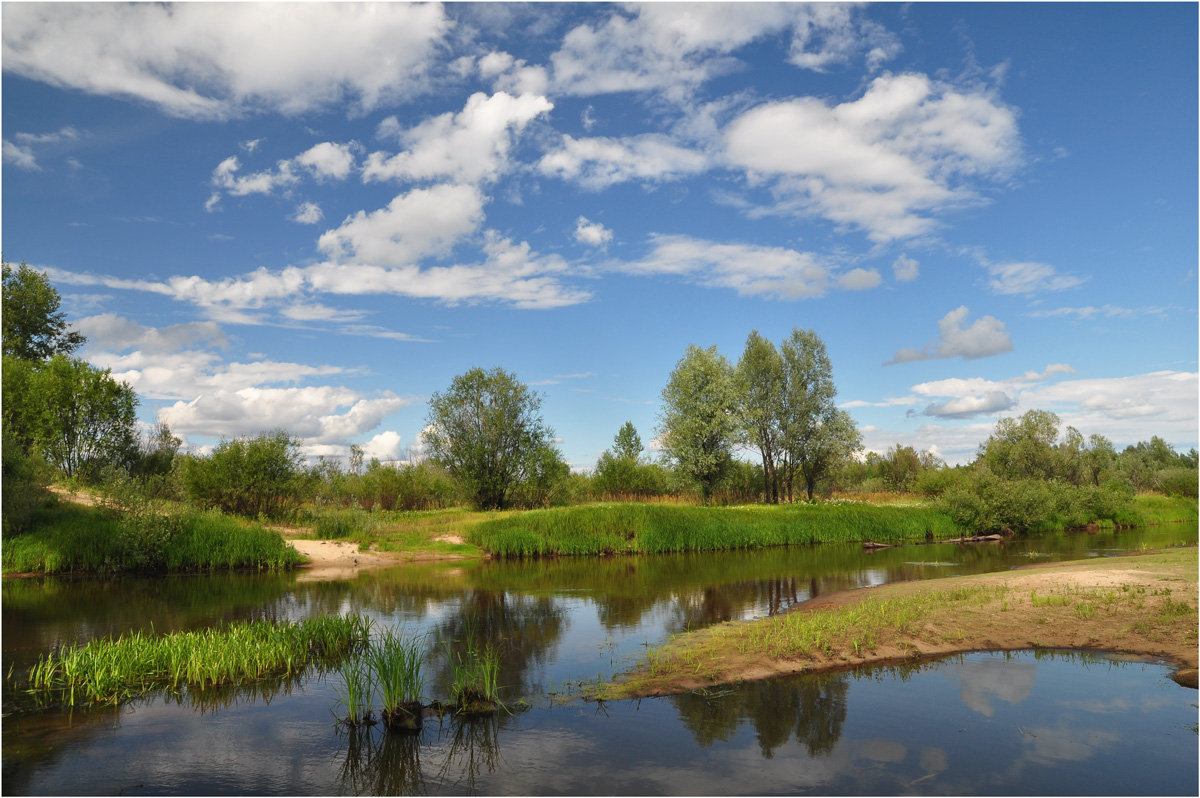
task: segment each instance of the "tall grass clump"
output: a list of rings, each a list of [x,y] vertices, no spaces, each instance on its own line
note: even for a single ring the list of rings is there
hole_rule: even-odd
[[[45,655],[29,670],[30,688],[36,692],[51,694],[72,706],[78,703],[116,703],[159,689],[200,689],[229,684],[242,684],[269,677],[293,674],[315,662],[340,660],[365,645],[369,637],[370,621],[363,616],[319,616],[296,623],[259,621],[232,623],[226,626],[158,636],[141,632],[95,640],[88,644]]]
[[[339,507],[328,506],[306,510],[301,515],[301,520],[311,526],[314,538],[321,540],[332,540],[352,538],[374,534],[379,526],[376,518],[369,512],[358,507]]]
[[[302,563],[302,557],[275,531],[213,511],[202,512],[167,508],[159,503],[117,508],[88,507],[64,501],[39,513],[30,532],[4,539],[3,564],[5,572],[59,573],[166,572],[207,571],[237,569],[287,569]]]
[[[1159,524],[1186,521],[1196,522],[1200,516],[1200,507],[1196,499],[1176,496],[1165,496],[1154,494],[1140,494],[1134,498],[1134,509],[1140,522],[1144,524]]]
[[[708,507],[678,505],[606,504],[535,511],[484,522],[469,531],[470,540],[495,555],[509,557],[680,552],[741,549],[780,545],[831,542],[901,542],[954,537],[962,532],[947,515],[929,506],[891,506],[845,501],[834,501],[815,505]]]
[[[452,640],[442,639],[441,643],[450,665],[450,682],[448,686],[450,703],[458,714],[484,714],[493,712],[500,706],[498,677],[500,665],[500,653],[492,644],[482,644],[474,633],[474,624],[468,621],[463,640],[457,648]]]
[[[422,662],[422,652],[418,641],[395,633],[389,628],[379,640],[372,643],[366,654],[383,707],[381,715],[384,723],[389,729],[418,731],[422,725],[422,712],[421,695],[425,685],[421,670]]]
[[[370,705],[373,688],[372,674],[369,662],[362,652],[355,652],[344,659],[338,669],[341,679],[340,684],[335,684],[334,690],[339,702],[345,709],[345,715],[338,718],[339,722],[351,727],[373,724]]]

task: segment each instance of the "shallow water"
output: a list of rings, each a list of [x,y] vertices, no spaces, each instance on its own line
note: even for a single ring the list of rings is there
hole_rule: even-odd
[[[156,698],[68,723],[24,721],[18,752],[5,729],[4,791],[11,794],[505,794],[616,795],[853,794],[1163,795],[1195,792],[1197,760],[1195,694],[1166,679],[1166,667],[1063,652],[960,655],[904,670],[882,669],[764,681],[710,694],[596,704],[540,705],[478,721],[433,723],[415,738],[388,734],[378,727],[351,732],[337,729],[324,708],[333,700],[328,684],[316,682],[270,700],[248,698],[205,710]]]
[[[797,792],[1154,794],[1195,791],[1197,694],[1166,680],[1162,666],[1112,664],[1109,660],[972,655],[915,672],[879,671],[763,682],[715,697],[685,696],[629,703],[551,705],[586,682],[612,677],[673,632],[722,620],[769,615],[828,592],[892,581],[998,570],[1037,561],[1085,558],[1197,540],[1194,523],[1118,533],[1071,534],[998,544],[914,546],[866,553],[853,546],[794,547],[753,552],[547,561],[442,563],[374,571],[340,583],[305,582],[292,575],[110,580],[6,580],[3,585],[3,656],[5,673],[23,668],[51,647],[139,628],[162,632],[248,618],[296,619],[315,614],[363,612],[381,625],[457,638],[469,621],[504,653],[503,698],[522,711],[473,724],[446,723],[412,739],[389,737],[379,729],[349,735],[334,724],[336,674],[272,682],[253,689],[154,697],[113,710],[29,712],[20,692],[6,686],[3,730],[3,790],[8,793],[301,793],[460,792],[544,794],[713,794]],[[433,698],[447,670],[431,643],[427,669]]]

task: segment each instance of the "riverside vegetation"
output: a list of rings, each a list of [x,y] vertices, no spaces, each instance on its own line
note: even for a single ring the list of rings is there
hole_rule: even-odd
[[[135,393],[111,375],[71,356],[85,337],[68,329],[54,289],[44,274],[4,263],[3,329],[3,567],[6,572],[148,572],[291,568],[301,560],[276,531],[283,524],[304,529],[293,534],[348,540],[382,550],[425,550],[443,554],[520,556],[702,550],[832,541],[898,542],[997,532],[1021,534],[1093,526],[1125,526],[1195,517],[1200,456],[1194,449],[1182,455],[1157,436],[1118,452],[1109,439],[1061,427],[1058,415],[1040,410],[1000,420],[972,463],[954,468],[899,443],[884,453],[864,452],[852,419],[836,407],[832,368],[823,341],[811,330],[796,330],[778,346],[752,331],[736,367],[714,348],[690,347],[668,377],[660,428],[661,458],[649,460],[633,423],[623,425],[591,474],[571,473],[541,415],[542,398],[503,369],[471,369],[430,401],[430,458],[391,463],[370,460],[353,444],[347,458],[305,458],[302,441],[281,429],[220,441],[208,455],[181,452],[182,441],[163,424],[138,437]],[[101,508],[60,504],[45,487],[54,482],[100,494]],[[1144,495],[1150,492],[1182,502],[1160,513]],[[852,504],[824,501],[817,508],[791,502],[803,496],[811,502],[837,497],[859,500]],[[757,452],[761,464],[736,455]]]

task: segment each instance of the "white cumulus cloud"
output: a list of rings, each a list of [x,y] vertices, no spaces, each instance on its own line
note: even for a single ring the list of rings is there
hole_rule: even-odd
[[[984,316],[969,325],[964,324],[970,310],[964,305],[949,313],[938,322],[939,337],[920,350],[903,348],[897,351],[890,364],[913,362],[931,359],[961,357],[967,360],[982,358],[1013,351],[1011,335],[1006,331],[1004,323],[991,316]]]

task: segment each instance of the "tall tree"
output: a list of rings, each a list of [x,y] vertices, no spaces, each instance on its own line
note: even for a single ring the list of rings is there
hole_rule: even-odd
[[[1038,409],[1031,409],[1018,418],[1005,418],[998,421],[991,436],[979,448],[979,459],[991,473],[1004,479],[1024,479],[1049,480],[1061,474],[1063,459],[1057,445],[1060,420],[1055,413]]]
[[[108,370],[98,369],[82,361],[58,355],[35,371],[30,387],[40,409],[33,438],[47,460],[68,477],[78,476],[93,477],[106,465],[128,468],[137,456],[136,412],[137,398],[130,386],[113,379]]]
[[[836,408],[835,401],[837,393],[832,374],[832,365],[823,341],[814,331],[795,328],[780,348],[784,366],[783,414],[788,420],[783,446],[785,456],[783,472],[788,498],[793,500],[793,477],[798,472],[806,479],[808,499],[812,499],[816,483],[840,465],[854,451],[861,448],[861,438],[850,415]]]
[[[45,361],[56,355],[70,355],[87,340],[80,332],[68,330],[65,316],[59,309],[61,298],[44,273],[36,271],[23,262],[14,270],[8,262],[2,262],[2,322],[3,354],[30,361]]]
[[[719,354],[715,345],[705,350],[691,344],[673,371],[661,395],[663,402],[660,421],[664,451],[680,470],[698,482],[704,498],[708,500],[729,467],[736,428],[736,410],[738,405],[733,368],[725,357]]]
[[[477,506],[483,509],[494,509],[506,506],[517,486],[546,472],[546,448],[552,448],[553,431],[541,418],[541,398],[513,375],[497,367],[489,371],[475,368],[455,378],[447,392],[435,392],[429,402],[428,427],[424,434],[430,453],[444,464]]]
[[[737,364],[736,375],[739,398],[739,417],[742,433],[747,443],[759,451],[763,462],[764,498],[768,503],[778,503],[779,496],[776,465],[788,420],[783,414],[784,368],[783,360],[774,344],[754,330],[748,336],[743,354]]]
[[[643,444],[639,434],[631,421],[626,421],[614,437],[613,447],[601,453],[597,461],[595,473],[595,486],[600,492],[615,496],[624,496],[647,492],[651,486],[645,476],[640,458],[643,448]]]

